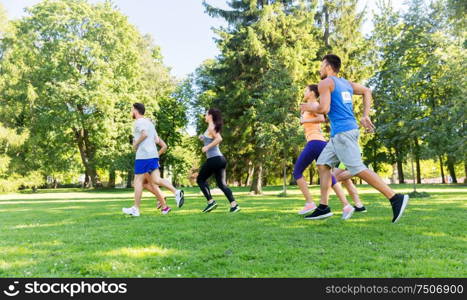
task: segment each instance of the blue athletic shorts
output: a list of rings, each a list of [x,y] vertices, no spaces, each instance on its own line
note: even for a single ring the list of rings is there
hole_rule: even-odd
[[[139,159],[135,160],[134,167],[134,173],[136,174],[140,174],[151,173],[155,170],[159,168],[159,158],[152,158],[150,159]]]

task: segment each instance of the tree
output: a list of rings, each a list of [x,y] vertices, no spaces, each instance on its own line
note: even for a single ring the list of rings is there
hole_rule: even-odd
[[[276,167],[283,170],[291,163],[291,153],[297,153],[297,149],[290,147],[300,135],[298,105],[302,96],[302,90],[311,78],[317,78],[311,71],[317,67],[316,56],[318,42],[311,33],[313,29],[313,3],[289,1],[233,1],[229,4],[233,10],[229,11],[219,9],[206,5],[209,14],[225,18],[229,23],[229,28],[216,30],[220,37],[217,42],[221,53],[216,63],[211,65],[211,69],[203,69],[209,73],[201,73],[206,79],[198,80],[204,83],[215,82],[209,85],[210,91],[204,89],[198,94],[204,96],[209,95],[211,100],[209,105],[216,106],[223,111],[226,123],[223,143],[228,146],[229,151],[225,154],[235,169],[235,164],[240,163],[250,182],[252,191],[257,194],[262,193],[262,183],[265,172],[273,172]],[[277,159],[272,158],[270,153],[279,153],[283,163],[277,165]]]
[[[151,86],[147,74],[155,74],[150,68],[158,68],[161,64],[157,49],[144,40],[133,25],[129,24],[127,18],[113,8],[110,2],[93,5],[84,0],[50,1],[45,0],[27,11],[31,15],[13,23],[14,33],[6,37],[2,45],[4,53],[0,71],[4,81],[1,108],[8,123],[15,127],[26,128],[30,131],[29,144],[38,147],[39,151],[30,152],[31,157],[35,157],[45,166],[50,166],[58,170],[64,170],[68,167],[64,157],[73,158],[78,151],[86,176],[86,182],[91,186],[99,185],[97,168],[118,169],[129,155],[128,133],[131,127],[131,121],[128,116],[131,104],[138,101],[145,103],[149,111],[157,109],[157,98],[166,90]],[[165,69],[156,74],[165,73]]]

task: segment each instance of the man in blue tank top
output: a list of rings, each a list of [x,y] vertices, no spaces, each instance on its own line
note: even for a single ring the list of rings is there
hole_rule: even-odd
[[[321,81],[318,86],[320,97],[320,105],[314,107],[308,104],[302,104],[301,110],[315,113],[328,114],[331,125],[331,140],[324,149],[317,161],[320,176],[321,198],[319,207],[312,213],[304,218],[309,219],[323,219],[333,215],[328,205],[329,191],[331,187],[331,168],[336,167],[341,161],[348,170],[350,176],[358,176],[379,191],[390,201],[393,212],[392,222],[396,223],[402,215],[407,205],[409,199],[408,195],[397,194],[375,173],[367,168],[363,163],[358,143],[359,133],[359,127],[353,111],[353,95],[363,95],[363,115],[360,122],[367,132],[372,132],[375,128],[369,116],[372,96],[369,88],[337,76],[341,67],[341,60],[337,55],[329,54],[323,58],[320,70]]]

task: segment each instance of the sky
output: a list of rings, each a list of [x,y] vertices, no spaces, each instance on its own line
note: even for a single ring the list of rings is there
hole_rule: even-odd
[[[129,21],[137,27],[142,34],[151,34],[156,44],[160,45],[165,64],[171,68],[171,74],[181,79],[192,72],[205,60],[216,56],[219,52],[214,41],[215,35],[211,28],[226,25],[222,19],[212,18],[205,13],[201,0],[112,0],[122,13],[129,17]],[[7,11],[10,19],[15,19],[25,15],[24,8],[32,6],[42,0],[0,0]],[[207,0],[211,5],[227,9],[226,0]],[[360,8],[366,4],[370,11],[375,9],[375,0],[360,0]],[[364,24],[363,33],[371,32],[371,19]],[[391,0],[397,9],[403,7],[402,0]],[[91,0],[91,2],[102,2],[105,0]]]

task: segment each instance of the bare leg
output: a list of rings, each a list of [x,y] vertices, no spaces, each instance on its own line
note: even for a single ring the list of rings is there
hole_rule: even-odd
[[[337,181],[342,182],[352,178],[353,177],[348,170],[335,169],[335,171],[334,176],[335,176]]]
[[[342,203],[343,207],[344,207],[350,204],[349,203],[346,198],[345,194],[342,188],[339,183],[337,183],[333,185],[332,188],[339,199]]]
[[[337,168],[335,168],[333,174],[338,181],[341,181],[342,185],[346,188],[352,198],[354,202],[357,207],[361,207],[364,205],[363,204],[360,199],[357,188],[355,186],[351,180],[349,176],[351,176],[349,171],[348,173],[348,171]]]
[[[138,210],[140,209],[141,201],[142,194],[143,190],[144,174],[136,174],[134,180],[134,198],[135,206]]]
[[[176,190],[172,184],[167,180],[160,177],[160,172],[158,168],[151,173],[151,178],[153,183],[159,186],[162,186],[170,190],[174,195],[176,194]]]
[[[320,183],[321,197],[320,204],[324,205],[328,205],[329,195],[329,191],[331,187],[332,181],[332,177],[331,170],[328,166],[324,165],[318,165],[318,167],[320,178]]]
[[[372,171],[368,169],[367,169],[355,175],[366,181],[369,184],[374,188],[383,194],[387,199],[391,199],[395,194],[395,193],[378,175]]]
[[[310,191],[309,193],[308,185],[304,177],[300,177],[302,178],[296,180],[297,184],[298,185],[306,200],[306,203],[313,203],[312,197]]]
[[[147,174],[144,183],[144,189],[148,190],[150,192],[155,195],[158,201],[161,205],[161,209],[165,209],[167,206],[164,195],[162,193],[159,187],[160,186],[158,186],[154,184],[150,184],[147,179],[148,176],[150,181],[150,178]]]
[[[347,190],[352,198],[354,202],[357,207],[362,207],[363,205],[363,204],[360,199],[357,188],[355,186],[350,179],[348,179],[344,181],[343,180],[342,184]]]

